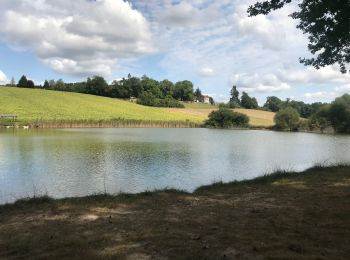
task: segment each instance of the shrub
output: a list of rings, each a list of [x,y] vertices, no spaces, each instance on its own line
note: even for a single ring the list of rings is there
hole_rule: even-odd
[[[287,107],[287,108],[279,110],[276,114],[274,118],[275,124],[276,124],[275,128],[282,130],[287,130],[294,131],[298,129],[300,118],[299,114],[296,109],[289,107]]]
[[[344,94],[343,96],[336,98],[334,102],[330,105],[329,114],[329,119],[337,132],[349,133],[350,131],[350,95],[348,94]]]
[[[244,114],[236,112],[234,112],[231,110],[227,108],[220,107],[218,111],[213,111],[209,114],[209,118],[206,122],[206,126],[216,128],[226,128],[243,127],[247,127],[249,122],[249,117]]]
[[[171,107],[184,108],[184,105],[179,102],[179,101],[172,98],[173,97],[168,96],[163,99],[159,98],[156,98],[149,94],[145,92],[143,92],[137,102],[139,104],[147,106],[160,107]]]

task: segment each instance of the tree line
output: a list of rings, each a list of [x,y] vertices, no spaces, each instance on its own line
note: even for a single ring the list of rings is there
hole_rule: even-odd
[[[104,78],[100,76],[95,76],[82,82],[66,83],[61,79],[57,80],[45,80],[44,85],[42,86],[35,86],[33,81],[27,79],[25,75],[22,76],[17,85],[17,87],[28,88],[40,88],[50,90],[73,92],[88,94],[107,97],[126,99],[135,98],[139,104],[150,106],[165,107],[184,107],[180,101],[188,102],[189,101],[194,101],[203,102],[203,96],[201,91],[198,87],[195,91],[194,86],[192,82],[187,80],[181,81],[174,83],[167,79],[159,81],[143,75],[141,78],[132,76],[129,74],[127,78],[113,81],[112,84],[108,84]],[[210,102],[214,105],[214,101],[211,97]]]
[[[275,129],[295,131],[300,130],[308,130],[312,131],[317,130],[323,131],[328,127],[332,127],[337,132],[350,133],[350,95],[346,94],[337,98],[331,103],[325,103],[317,102],[309,104],[299,101],[292,100],[288,98],[284,101],[275,96],[271,96],[267,97],[265,104],[259,108],[256,98],[250,97],[247,93],[242,92],[241,98],[236,86],[233,86],[230,93],[231,97],[229,102],[226,107],[234,108],[259,109],[276,113],[274,120],[275,120]],[[226,110],[225,115],[228,113]]]

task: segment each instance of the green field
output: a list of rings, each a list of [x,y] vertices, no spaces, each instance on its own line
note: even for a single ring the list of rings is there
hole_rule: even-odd
[[[76,121],[91,122],[118,120],[123,120],[173,122],[191,122],[200,124],[205,120],[205,116],[191,115],[163,109],[143,106],[126,101],[121,100],[90,95],[74,93],[44,90],[34,89],[26,89],[7,87],[0,87],[0,114],[17,114],[19,124],[28,124],[36,122]]]
[[[126,126],[163,127],[174,127],[202,125],[211,111],[218,109],[218,107],[207,104],[197,103],[184,103],[185,108],[181,109],[177,108],[159,108],[143,106],[119,99],[115,99],[84,94],[36,89],[29,89],[9,87],[0,87],[0,114],[16,114],[18,117],[17,124],[22,125],[28,125],[38,124],[45,127],[93,127],[97,126],[104,127]],[[275,113],[258,110],[235,109],[235,111],[245,114],[250,118],[250,125],[254,127],[270,127],[274,125],[273,118]],[[0,119],[0,125],[4,125],[9,124],[8,120]]]

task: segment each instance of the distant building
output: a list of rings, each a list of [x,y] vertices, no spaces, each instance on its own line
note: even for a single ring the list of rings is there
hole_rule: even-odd
[[[210,104],[210,96],[206,95],[205,95],[202,96],[203,100],[203,103],[206,104]]]

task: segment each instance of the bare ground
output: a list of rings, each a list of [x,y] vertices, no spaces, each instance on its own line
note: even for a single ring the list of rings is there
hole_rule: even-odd
[[[219,184],[201,188],[192,194],[170,191],[164,191],[134,195],[104,196],[58,200],[46,198],[34,199],[0,207],[0,259],[7,259],[349,259],[350,253],[350,167],[340,167],[324,168],[316,168],[300,174],[278,174],[241,183]]]

